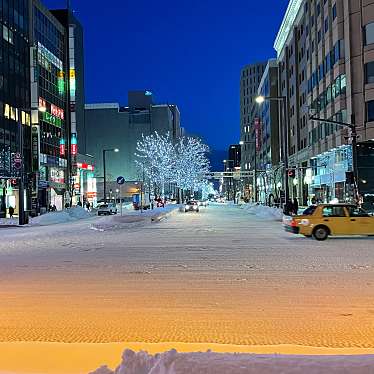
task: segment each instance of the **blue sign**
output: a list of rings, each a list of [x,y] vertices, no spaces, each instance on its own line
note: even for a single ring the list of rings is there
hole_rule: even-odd
[[[125,182],[125,178],[121,176],[117,177],[117,184],[119,185],[123,185]]]

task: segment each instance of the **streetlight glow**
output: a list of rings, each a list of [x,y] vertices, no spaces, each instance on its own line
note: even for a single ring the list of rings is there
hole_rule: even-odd
[[[118,150],[120,149],[116,148],[115,147],[114,152],[118,153],[120,151]]]
[[[259,96],[257,96],[255,100],[257,104],[261,104],[264,103],[265,99],[265,97],[261,95]]]
[[[239,144],[240,145],[244,145],[244,141],[240,141]]]

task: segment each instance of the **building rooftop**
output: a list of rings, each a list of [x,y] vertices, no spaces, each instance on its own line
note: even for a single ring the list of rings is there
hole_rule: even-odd
[[[277,35],[276,39],[274,43],[274,47],[277,52],[278,58],[283,49],[291,29],[297,16],[299,10],[304,0],[290,0],[288,7]]]

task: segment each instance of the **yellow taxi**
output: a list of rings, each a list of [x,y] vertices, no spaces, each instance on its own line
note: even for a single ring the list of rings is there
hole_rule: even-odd
[[[313,237],[317,240],[321,241],[326,240],[329,236],[352,235],[374,235],[374,216],[372,216],[359,207],[354,205],[346,204],[322,204],[308,207],[301,215],[290,217],[285,217],[283,221],[284,225],[286,231],[303,235],[307,237]]]

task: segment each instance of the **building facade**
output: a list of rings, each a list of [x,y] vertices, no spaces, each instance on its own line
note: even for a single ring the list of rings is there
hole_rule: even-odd
[[[66,198],[65,193],[69,188],[69,180],[68,155],[65,145],[68,141],[70,124],[68,116],[69,111],[68,104],[66,79],[67,75],[67,59],[66,50],[67,36],[63,26],[39,0],[33,0],[32,7],[32,17],[31,88],[31,101],[33,109],[32,140],[33,144],[32,155],[32,165],[35,183],[33,187],[33,209],[44,212],[49,205],[55,205],[59,210],[63,208]]]
[[[240,78],[240,127],[241,137],[240,139],[242,144],[241,149],[241,169],[244,171],[254,170],[254,164],[255,152],[253,133],[254,123],[255,119],[258,115],[258,107],[255,100],[260,82],[266,66],[266,62],[260,62],[262,63],[251,64],[244,66],[241,71]],[[243,197],[248,198],[252,197],[253,191],[253,181],[249,179],[246,179],[243,184]]]
[[[84,36],[82,26],[71,10],[67,9],[51,10],[51,12],[64,28],[68,41],[65,47],[67,68],[66,75],[67,73],[66,85],[67,83],[68,118],[70,123],[66,146],[69,151],[68,163],[71,174],[70,187],[68,191],[73,205],[87,201],[94,205],[96,201],[96,197],[95,181],[93,175],[95,160],[87,154],[86,136],[85,107],[84,63]]]
[[[279,95],[287,97],[287,112],[289,119],[288,140],[289,167],[295,171],[295,177],[289,180],[291,195],[299,200],[299,204],[306,204],[314,197],[319,201],[348,200],[351,194],[346,172],[352,171],[352,158],[351,135],[348,127],[323,121],[322,119],[355,124],[359,136],[358,140],[366,149],[374,137],[374,71],[374,0],[361,1],[353,0],[291,0],[275,42],[279,65]],[[310,120],[310,114],[314,115],[319,120]],[[365,184],[362,179],[359,174],[359,185]],[[372,191],[374,186],[365,189]]]
[[[224,172],[233,172],[233,177],[225,177],[223,181],[224,183],[224,188],[223,192],[226,196],[228,200],[236,200],[238,192],[240,193],[241,182],[239,176],[237,179],[235,176],[235,172],[239,172],[241,168],[241,144],[233,144],[228,147],[227,153],[227,159],[224,160]]]
[[[279,184],[282,180],[283,175],[280,165],[281,154],[280,145],[280,133],[279,129],[280,121],[279,115],[281,102],[274,100],[266,100],[258,107],[258,117],[255,121],[255,125],[252,129],[252,139],[255,139],[255,146],[256,158],[254,163],[256,170],[258,201],[271,204],[280,198],[280,193]],[[272,59],[268,61],[257,91],[258,96],[269,97],[278,97],[278,64],[276,59]]]
[[[30,200],[31,194],[29,184],[29,180],[31,169],[31,124],[30,115],[31,111],[30,102],[30,14],[29,1],[23,0],[16,2],[0,2],[0,25],[1,29],[0,46],[0,218],[5,217],[7,210],[11,206],[18,214],[19,202],[19,178],[24,175],[26,201]]]
[[[138,181],[142,179],[135,162],[135,157],[137,142],[144,136],[152,134],[156,131],[160,134],[168,134],[175,140],[181,136],[180,115],[177,105],[161,104],[153,104],[153,95],[148,91],[129,92],[128,107],[123,107],[116,103],[108,104],[87,104],[85,116],[86,122],[87,152],[95,157],[96,163],[96,175],[102,179],[98,181],[98,196],[103,193],[102,183],[103,171],[103,150],[107,149],[112,150],[118,147],[119,153],[110,152],[106,153],[106,174],[108,186],[108,190],[115,188],[115,181],[118,176],[123,176],[126,181]]]

